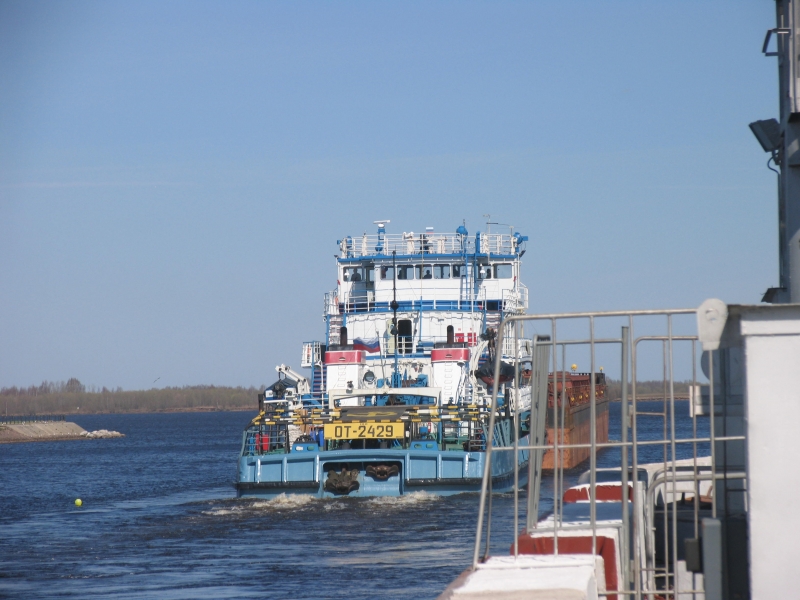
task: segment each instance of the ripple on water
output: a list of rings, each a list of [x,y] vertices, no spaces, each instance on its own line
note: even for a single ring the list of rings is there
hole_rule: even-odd
[[[115,600],[207,598],[288,598],[313,600],[346,596],[350,600],[434,599],[472,560],[479,495],[473,494],[440,497],[420,491],[400,497],[322,499],[298,495],[283,495],[270,500],[236,499],[231,479],[248,414],[219,412],[160,415],[101,415],[79,418],[83,428],[122,430],[127,438],[89,442],[26,444],[1,449],[0,487],[4,492],[0,505],[0,597],[73,598],[101,597]],[[507,554],[514,538],[513,494],[494,496],[491,549],[493,554]],[[552,477],[543,482],[542,512],[552,509]],[[600,466],[612,466],[619,455],[606,450],[597,457]],[[611,431],[619,431],[619,403],[611,406]],[[566,474],[566,484],[578,477],[580,469]],[[85,502],[79,510],[73,503],[78,496]],[[519,498],[524,520],[524,494]]]

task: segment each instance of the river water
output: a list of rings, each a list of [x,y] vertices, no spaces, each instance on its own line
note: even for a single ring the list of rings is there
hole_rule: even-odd
[[[0,445],[0,597],[19,598],[288,598],[434,598],[471,563],[479,495],[467,494],[442,498],[420,492],[399,498],[321,500],[286,496],[270,501],[236,500],[233,485],[242,429],[253,415],[245,412],[192,413],[76,416],[73,420],[88,430],[111,429],[126,433],[126,438]],[[513,493],[493,497],[492,553],[505,554],[513,540]],[[692,436],[687,402],[676,402],[680,438]],[[639,422],[645,436],[660,437],[662,420],[654,417]],[[619,402],[611,404],[610,438],[620,439]],[[619,463],[619,451],[607,450],[599,453],[598,466],[613,466]],[[542,512],[552,509],[552,479],[543,481]],[[650,447],[644,459],[661,460],[661,448]],[[567,474],[567,484],[581,473],[578,468]],[[75,507],[74,499],[81,498],[84,506]],[[708,420],[697,420],[706,430]]]

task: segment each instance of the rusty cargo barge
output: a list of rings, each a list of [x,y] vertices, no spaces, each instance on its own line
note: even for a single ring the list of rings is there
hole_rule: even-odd
[[[589,458],[591,438],[591,373],[583,373],[562,371],[555,373],[555,387],[553,382],[554,374],[549,374],[548,389],[548,402],[546,432],[548,445],[555,444],[557,423],[558,445],[587,444],[585,448],[565,448],[559,449],[558,467],[569,469],[577,466]],[[608,442],[609,408],[608,404],[605,373],[600,372],[594,374],[595,405],[596,409],[595,419],[596,443]],[[546,470],[555,469],[554,451],[550,448],[544,455],[542,468]]]

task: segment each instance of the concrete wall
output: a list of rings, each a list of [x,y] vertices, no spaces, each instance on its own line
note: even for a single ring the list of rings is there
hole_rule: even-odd
[[[746,405],[748,488],[747,498],[748,508],[751,598],[794,598],[797,594],[797,566],[800,562],[800,510],[797,500],[800,496],[800,478],[796,474],[797,461],[800,456],[800,305],[729,307],[731,314],[738,317],[746,367]]]

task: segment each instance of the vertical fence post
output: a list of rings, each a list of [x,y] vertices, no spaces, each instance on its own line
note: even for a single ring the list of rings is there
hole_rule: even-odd
[[[622,582],[622,589],[627,591],[629,587],[629,568],[630,564],[629,553],[629,535],[630,527],[628,511],[628,449],[627,445],[628,437],[628,421],[627,417],[628,397],[629,327],[623,326],[621,330],[621,440],[622,444],[621,461],[621,469],[622,491],[621,497],[622,509],[622,520],[623,524],[621,540]],[[638,478],[634,472],[633,477],[633,486],[636,487]]]

